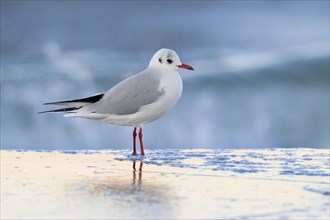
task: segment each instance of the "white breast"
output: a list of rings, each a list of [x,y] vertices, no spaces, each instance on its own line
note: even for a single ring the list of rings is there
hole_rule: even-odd
[[[162,79],[159,88],[160,91],[164,91],[164,95],[163,95],[155,102],[145,106],[140,109],[138,113],[136,113],[136,120],[135,125],[142,126],[146,123],[150,122],[159,118],[171,109],[177,102],[181,96],[183,88],[182,80],[178,72],[174,71],[169,72],[162,73],[165,74],[161,77]]]
[[[160,84],[160,90],[165,92],[164,96],[161,97],[159,101],[161,105],[164,110],[166,109],[166,111],[172,108],[177,102],[181,96],[183,88],[182,80],[178,72],[174,71],[165,74],[167,75],[163,77]]]

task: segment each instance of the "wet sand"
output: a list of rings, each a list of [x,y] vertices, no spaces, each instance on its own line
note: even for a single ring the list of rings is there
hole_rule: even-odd
[[[177,167],[168,165],[172,161],[170,157],[161,163],[152,163],[153,159],[135,160],[124,152],[116,151],[88,151],[80,152],[76,151],[68,152],[51,151],[47,152],[1,150],[1,219],[134,219],[175,219],[179,218],[202,219],[246,218],[250,219],[299,218],[328,219],[329,213],[329,176],[325,175],[303,176],[280,176],[276,174],[259,172],[245,173],[218,170],[197,166],[204,163],[203,157],[195,157],[185,158],[187,164],[193,165]],[[318,153],[327,154],[326,150],[322,150]],[[203,155],[202,149],[197,155]],[[311,165],[318,162],[311,160]]]

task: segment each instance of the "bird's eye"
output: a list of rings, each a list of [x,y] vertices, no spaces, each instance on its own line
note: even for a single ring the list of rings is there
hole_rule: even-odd
[[[170,65],[173,61],[171,59],[167,59],[167,61]]]
[[[161,63],[162,63],[162,59],[160,58],[157,60]]]

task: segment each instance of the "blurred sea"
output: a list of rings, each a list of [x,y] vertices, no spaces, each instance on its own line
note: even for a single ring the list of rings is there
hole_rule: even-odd
[[[48,149],[73,149],[130,148],[132,128],[118,127],[84,119],[63,118],[60,114],[48,114],[38,115],[37,111],[49,109],[41,103],[60,100],[79,98],[108,90],[121,80],[146,68],[153,53],[163,47],[174,49],[180,56],[182,61],[194,67],[195,71],[180,71],[184,81],[184,93],[175,108],[161,119],[145,126],[144,135],[146,148],[240,148],[295,147],[329,148],[329,1],[286,1],[244,2],[240,1],[198,2],[167,2],[67,1],[1,1],[1,148]]]

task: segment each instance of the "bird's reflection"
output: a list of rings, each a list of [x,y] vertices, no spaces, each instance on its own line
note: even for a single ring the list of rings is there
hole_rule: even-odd
[[[155,204],[164,203],[168,203],[172,196],[172,190],[167,186],[166,182],[159,181],[159,174],[151,173],[146,173],[149,174],[145,177],[142,176],[143,161],[124,161],[122,165],[127,164],[125,165],[131,164],[129,169],[133,169],[131,175],[127,175],[127,171],[121,169],[115,170],[117,169],[110,170],[108,173],[100,175],[94,175],[81,181],[78,188],[83,190],[94,196],[99,196],[112,198],[116,198],[117,201],[128,202],[133,203],[141,201],[141,199],[146,202]]]
[[[136,185],[137,184],[139,186],[141,186],[142,180],[142,171],[143,163],[141,160],[140,162],[138,170],[136,168],[136,161],[133,161],[133,178],[132,185]]]
[[[159,217],[164,218],[173,218],[177,208],[176,204],[177,198],[175,188],[171,188],[169,176],[165,174],[154,172],[146,172],[148,166],[139,160],[134,161],[128,160],[122,161],[110,161],[108,167],[101,169],[96,167],[94,171],[68,185],[71,192],[74,191],[75,196],[81,195],[83,201],[92,201],[91,204],[95,204],[93,208],[101,213],[105,213],[109,216],[116,216],[118,219],[123,218],[130,219],[136,216],[141,215],[151,216],[153,218]]]
[[[142,172],[143,162],[144,161],[140,161],[139,169],[137,169],[141,172]],[[136,171],[136,161],[133,161],[133,171]]]

